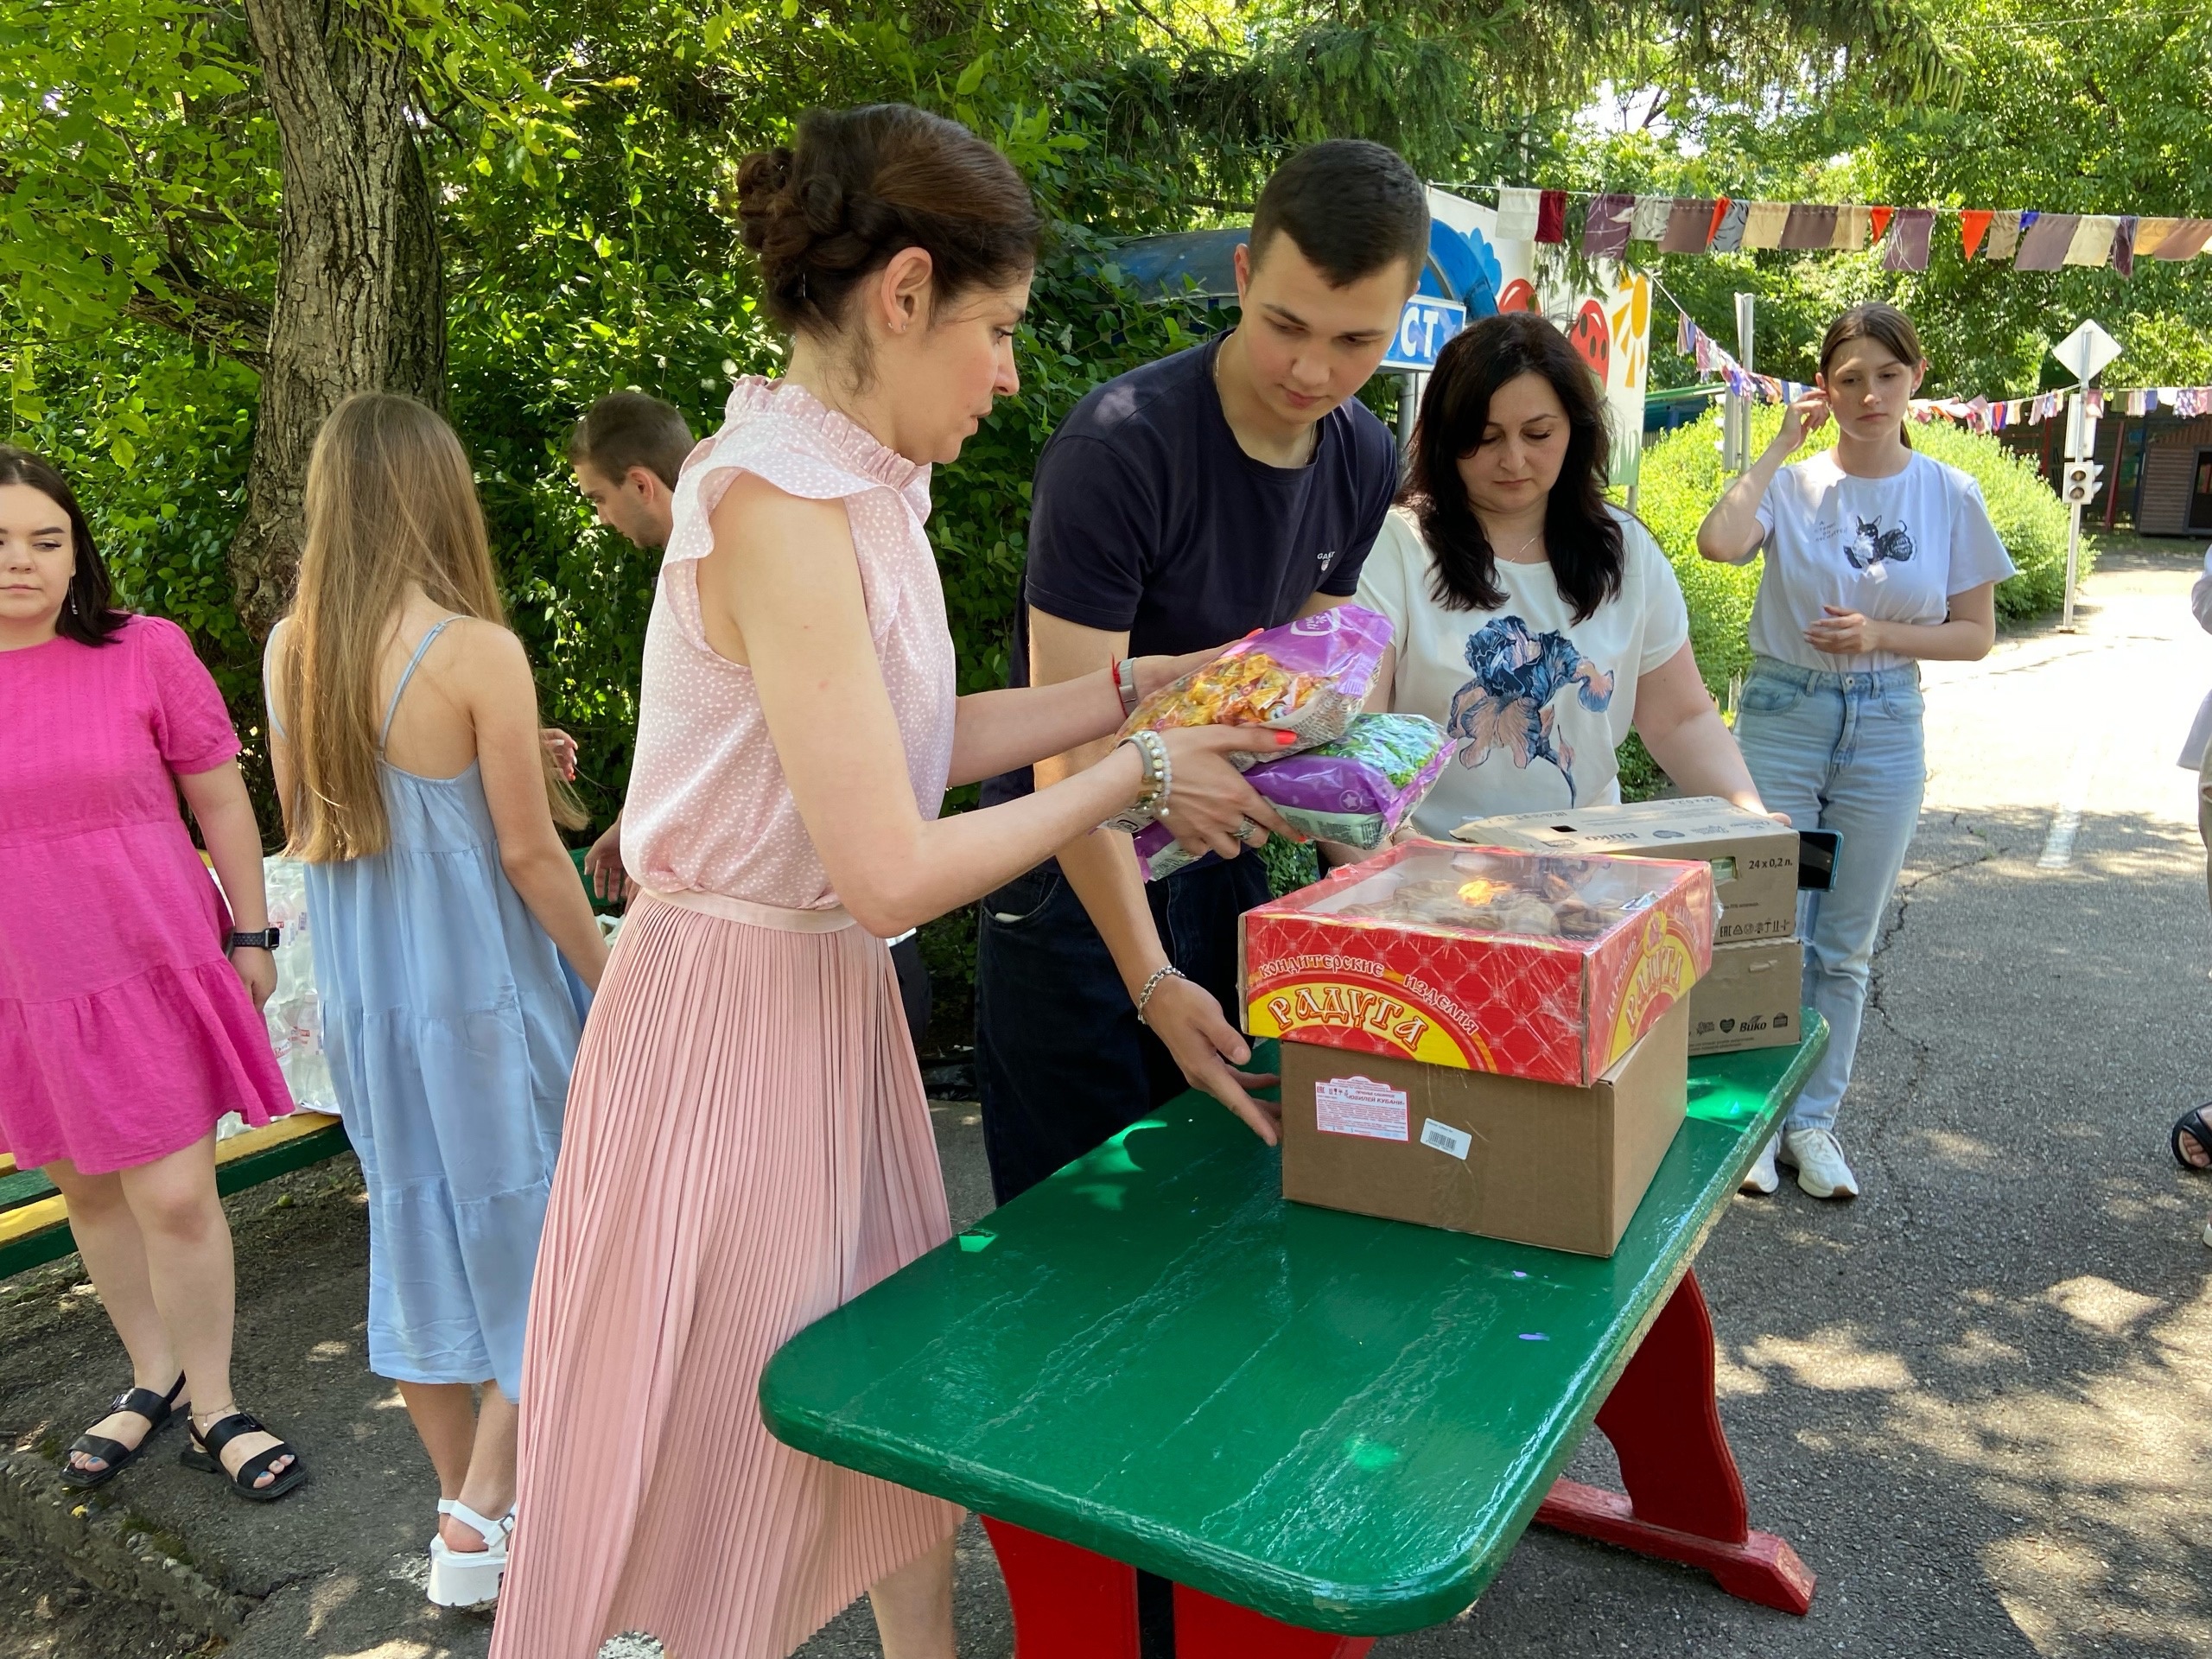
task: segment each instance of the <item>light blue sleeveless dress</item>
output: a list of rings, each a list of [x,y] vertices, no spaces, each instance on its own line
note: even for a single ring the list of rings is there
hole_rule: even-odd
[[[371,857],[305,867],[313,956],[333,1083],[366,1182],[370,1224],[369,1364],[373,1373],[405,1382],[460,1383],[494,1378],[509,1398],[519,1400],[525,1316],[573,1065],[589,996],[505,875],[477,762],[442,780],[381,766],[391,833],[387,849]],[[395,690],[378,736],[380,751],[408,682],[450,617],[426,632]]]

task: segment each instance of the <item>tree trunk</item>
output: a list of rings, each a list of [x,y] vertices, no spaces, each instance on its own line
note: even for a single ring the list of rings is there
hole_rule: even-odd
[[[321,421],[345,396],[368,389],[402,391],[442,408],[446,359],[442,275],[433,195],[410,122],[413,60],[374,4],[352,0],[245,0],[245,9],[280,139],[283,181],[278,267],[266,365],[259,389],[245,519],[228,552],[238,613],[255,639],[263,638],[289,601],[303,529],[302,507],[308,456]]]

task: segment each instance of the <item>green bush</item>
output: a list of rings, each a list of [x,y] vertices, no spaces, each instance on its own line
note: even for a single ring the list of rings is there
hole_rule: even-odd
[[[1728,686],[1751,665],[1747,626],[1759,580],[1760,560],[1737,568],[1711,563],[1697,555],[1697,526],[1728,483],[1719,457],[1720,416],[1719,410],[1658,438],[1643,453],[1637,509],[1667,554],[1681,582],[1691,616],[1691,637],[1706,683],[1725,702]],[[1937,421],[1911,428],[1910,441],[1923,453],[1972,474],[1980,483],[1992,520],[2020,573],[1996,589],[1999,619],[2020,623],[2052,611],[2062,603],[2069,514],[2032,463],[1992,438]],[[1769,404],[1754,410],[1752,439],[1756,454],[1779,429],[1783,410]],[[1816,432],[1802,454],[1813,453],[1834,442],[1833,425]],[[2080,573],[2086,577],[2092,561],[2085,541]]]

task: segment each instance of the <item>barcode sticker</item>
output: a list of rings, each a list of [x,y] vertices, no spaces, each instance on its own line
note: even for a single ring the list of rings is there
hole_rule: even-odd
[[[1408,1140],[1408,1098],[1406,1093],[1362,1076],[1319,1081],[1314,1087],[1318,1127],[1322,1132],[1402,1141]]]
[[[1466,1160],[1471,1147],[1471,1135],[1432,1119],[1426,1119],[1421,1137],[1421,1143],[1461,1160]]]

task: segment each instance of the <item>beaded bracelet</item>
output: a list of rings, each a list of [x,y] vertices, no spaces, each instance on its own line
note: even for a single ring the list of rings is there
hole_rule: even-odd
[[[1150,810],[1157,818],[1166,817],[1166,804],[1172,787],[1172,764],[1164,740],[1154,730],[1141,729],[1122,739],[1122,742],[1137,747],[1143,767],[1140,794],[1135,804],[1139,810]]]

